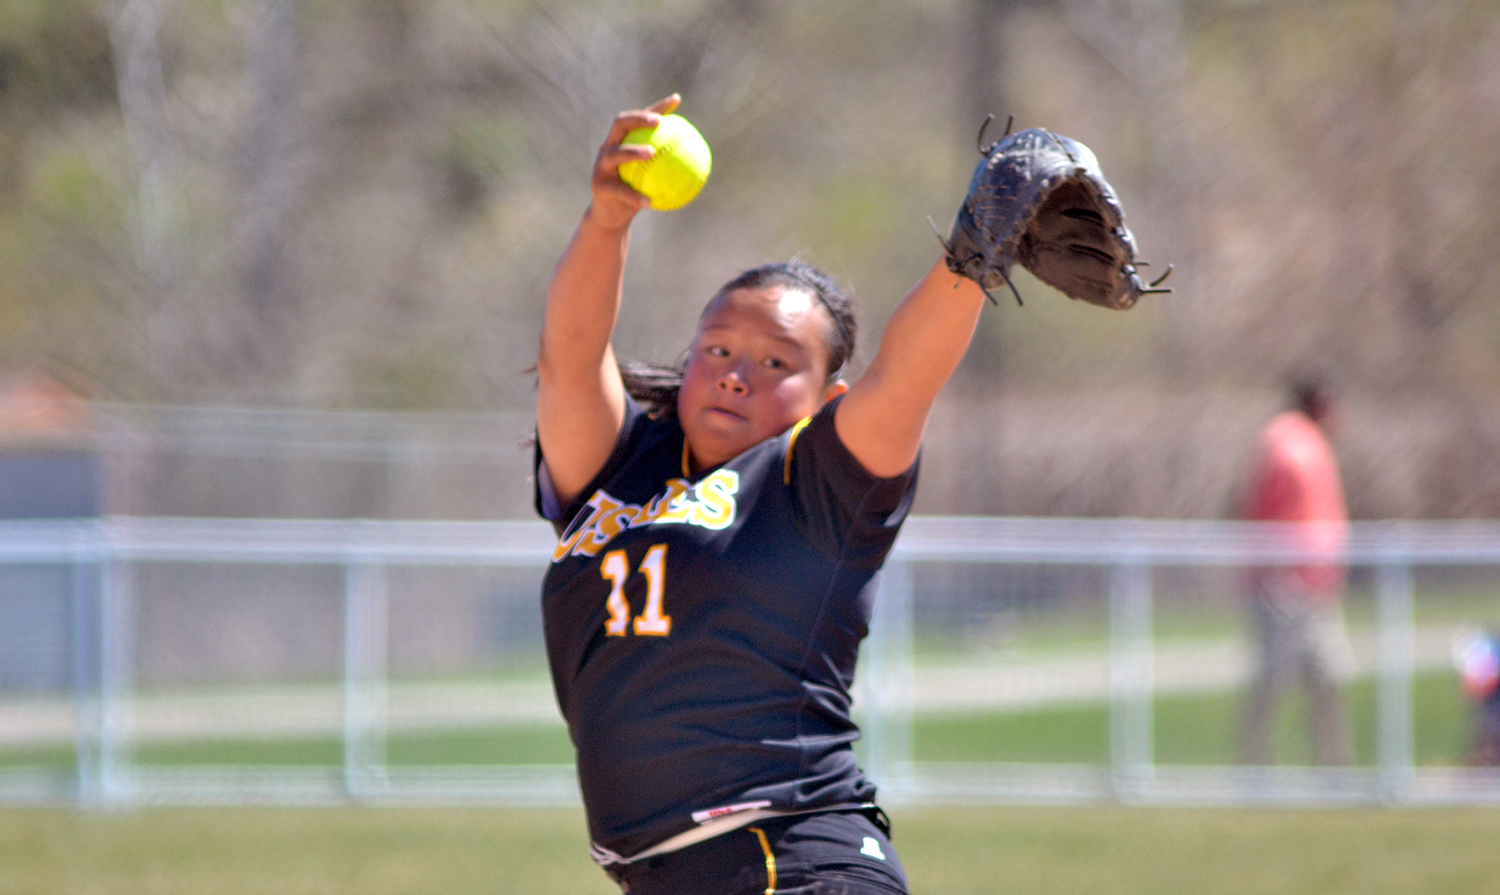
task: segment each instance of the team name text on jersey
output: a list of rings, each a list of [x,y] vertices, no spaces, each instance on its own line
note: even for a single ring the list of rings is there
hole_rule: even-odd
[[[553,554],[553,563],[570,556],[594,556],[616,536],[627,529],[652,524],[689,524],[719,531],[734,523],[737,509],[735,496],[739,487],[739,474],[733,470],[718,469],[694,485],[681,478],[668,479],[665,490],[643,505],[628,504],[599,489],[590,498],[587,504],[588,515],[560,540]]]

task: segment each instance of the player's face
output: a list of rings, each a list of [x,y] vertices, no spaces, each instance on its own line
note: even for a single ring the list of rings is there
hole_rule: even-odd
[[[833,320],[817,299],[808,293],[777,286],[762,290],[740,288],[717,297],[706,310],[689,351],[677,410],[691,451],[695,471],[719,465],[765,439],[779,435],[842,390],[844,384],[827,385],[830,352],[826,341]]]

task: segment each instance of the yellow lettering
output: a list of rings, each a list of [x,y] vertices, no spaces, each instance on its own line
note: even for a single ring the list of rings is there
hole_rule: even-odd
[[[591,539],[600,546],[606,544],[622,531],[629,527],[641,511],[640,507],[633,505],[624,505],[604,515],[599,521],[596,532]]]
[[[719,531],[733,523],[737,507],[735,498],[739,485],[738,472],[721,469],[711,474],[695,487],[683,479],[670,479],[664,490],[642,506],[625,503],[612,497],[601,489],[593,494],[586,505],[589,513],[570,535],[559,540],[553,554],[553,561],[557,562],[569,556],[593,556],[626,529],[651,524],[692,524]]]
[[[697,501],[694,507],[693,522],[711,530],[721,530],[733,522],[736,507],[733,495],[737,493],[739,481],[737,472],[722,469],[714,472],[700,484],[696,490]]]
[[[689,489],[686,481],[682,479],[672,479],[667,482],[666,491],[651,500],[647,505],[645,511],[638,524],[647,524],[661,521],[662,517],[668,512],[672,503],[680,498]]]
[[[670,497],[663,506],[662,510],[655,521],[662,524],[685,523],[690,521],[694,497],[693,491],[688,488],[684,481],[682,487],[671,492]],[[672,480],[677,483],[682,480]]]
[[[573,535],[560,541],[554,552],[553,561],[555,562],[565,558],[586,535],[590,535],[601,516],[620,506],[620,502],[612,499],[606,492],[598,490],[590,499],[587,505],[591,510],[589,515],[577,528]]]

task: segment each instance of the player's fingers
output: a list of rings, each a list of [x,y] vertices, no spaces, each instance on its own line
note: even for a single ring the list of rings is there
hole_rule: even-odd
[[[638,128],[659,126],[663,115],[649,109],[642,110],[632,110],[619,113],[612,124],[604,145],[606,148],[620,144],[629,132]]]
[[[637,212],[650,207],[650,199],[620,180],[618,170],[621,165],[631,161],[643,161],[653,157],[655,150],[647,144],[624,144],[623,140],[629,132],[638,128],[659,126],[663,115],[669,114],[680,104],[680,95],[673,93],[644,109],[624,111],[618,114],[611,125],[609,134],[597,153],[591,186],[595,211],[604,222],[625,223]]]
[[[641,195],[622,181],[619,175],[619,166],[632,161],[643,161],[652,157],[655,151],[653,147],[643,144],[621,144],[602,148],[597,161],[593,178],[593,187],[596,192],[617,192],[622,190],[631,197]]]
[[[619,167],[626,162],[647,160],[654,155],[654,148],[645,144],[606,144],[600,151],[596,160],[594,177],[617,181]]]
[[[671,114],[680,104],[681,100],[680,94],[674,93],[648,106],[648,110],[663,115]]]
[[[644,109],[630,110],[619,113],[612,124],[609,135],[605,142],[605,146],[618,145],[629,131],[643,127],[655,127],[659,125],[662,116],[669,114],[680,105],[680,95],[675,93],[656,102]]]
[[[620,180],[616,185],[612,185],[608,187],[613,196],[636,211],[644,210],[650,207],[650,199]]]
[[[628,161],[636,161],[650,159],[656,150],[651,145],[642,143],[632,143],[628,144],[620,143],[603,147],[600,154],[601,161],[608,161],[615,166]]]

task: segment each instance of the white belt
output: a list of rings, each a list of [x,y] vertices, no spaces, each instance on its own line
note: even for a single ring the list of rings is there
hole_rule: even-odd
[[[760,807],[746,808],[701,821],[698,826],[670,837],[632,856],[625,857],[596,844],[591,844],[591,854],[595,862],[601,866],[628,865],[650,857],[676,851],[767,818],[809,813],[856,809],[870,807],[868,802],[821,807],[807,811],[781,811]],[[699,812],[694,817],[712,815],[714,812]]]

